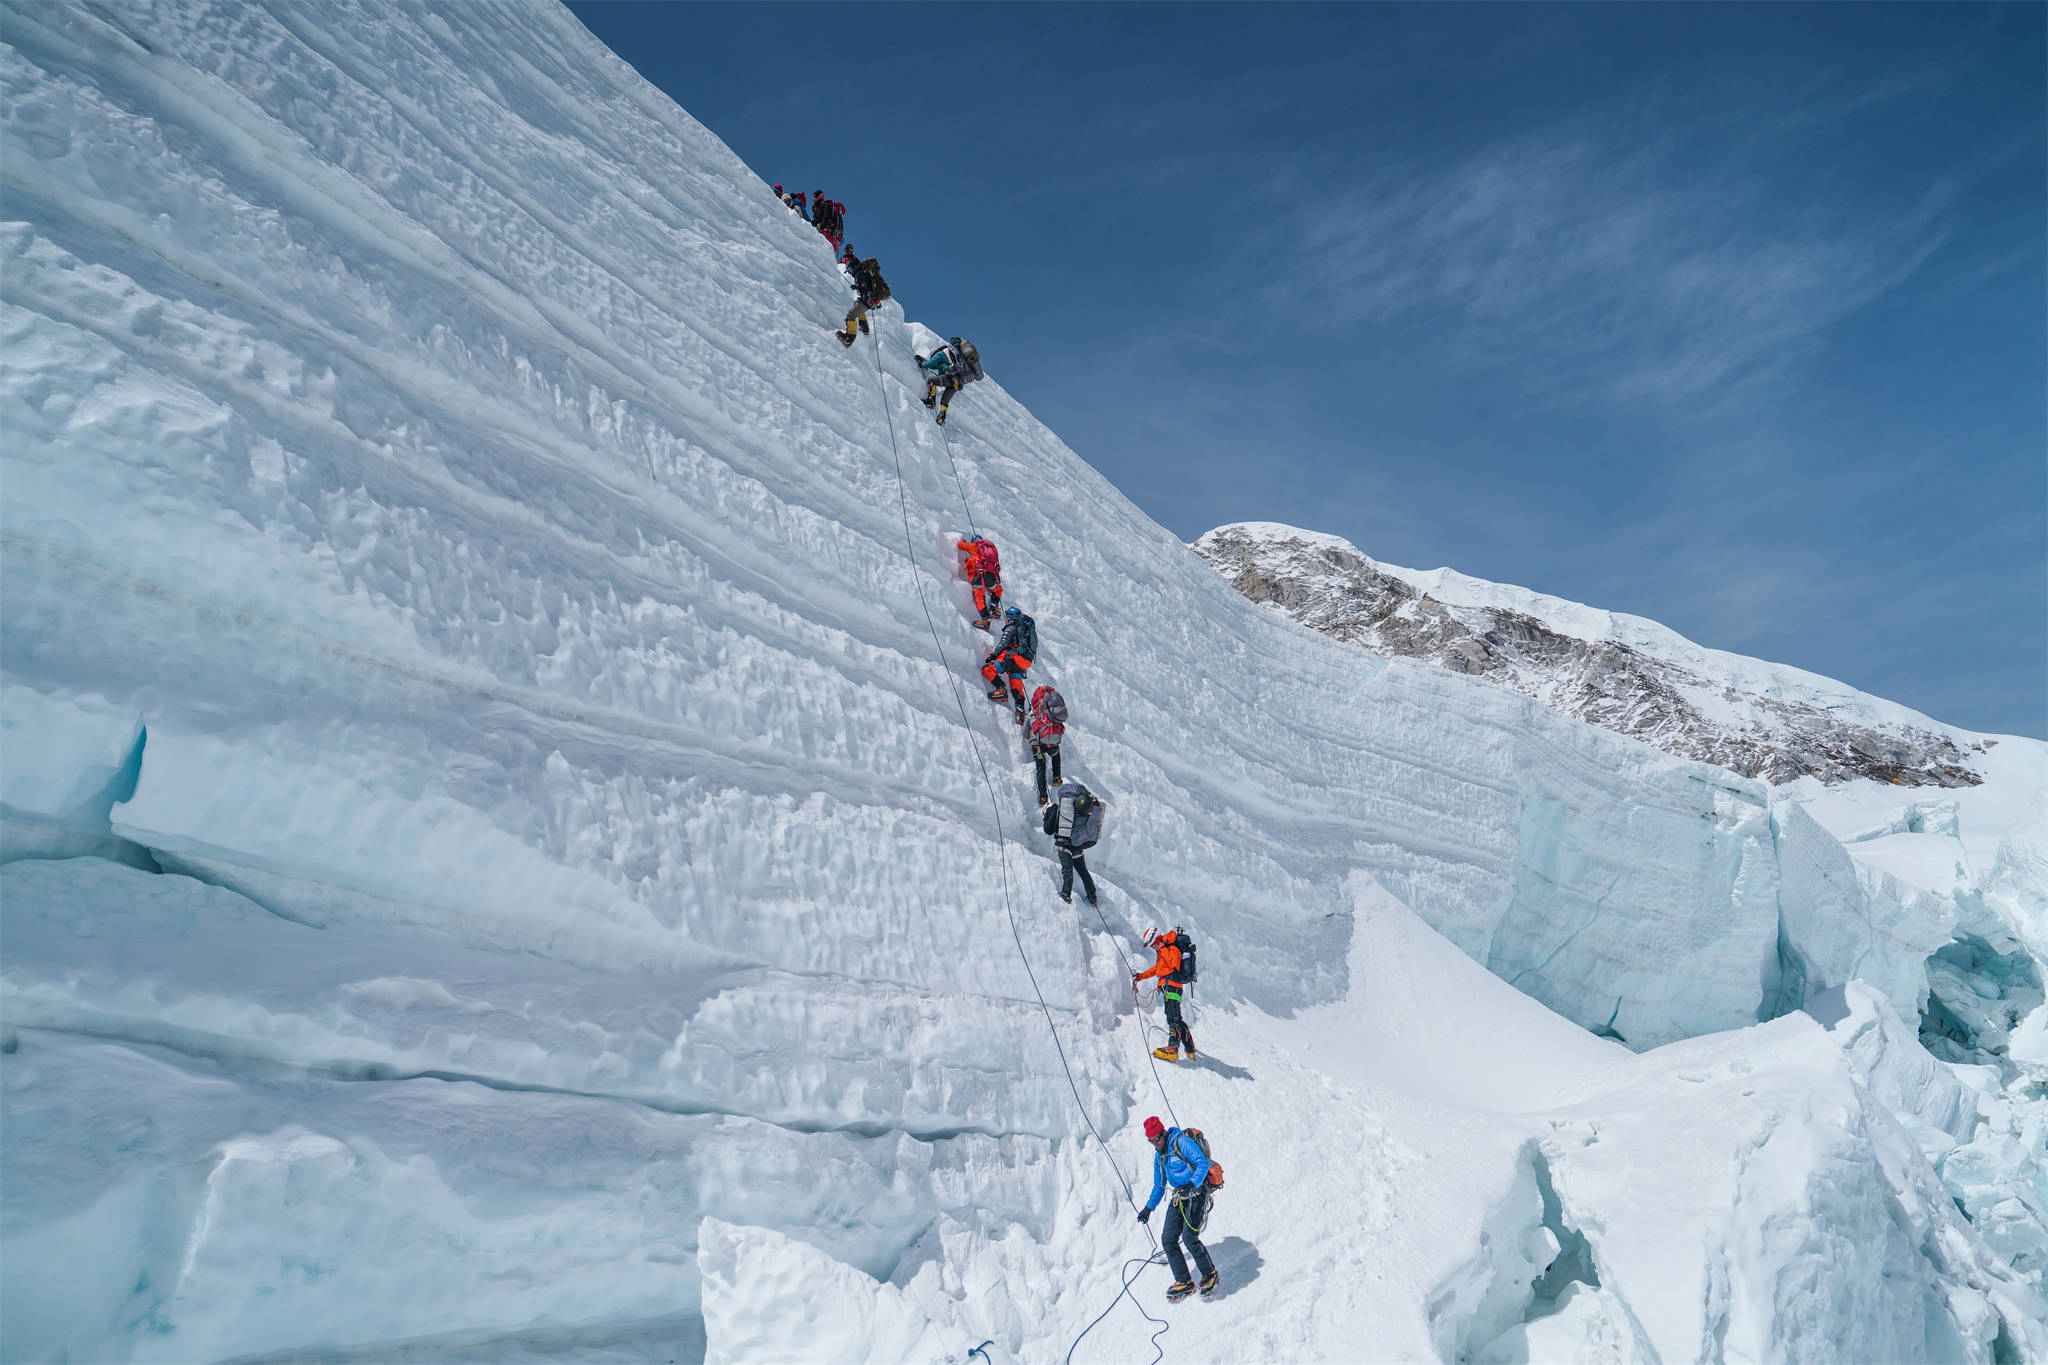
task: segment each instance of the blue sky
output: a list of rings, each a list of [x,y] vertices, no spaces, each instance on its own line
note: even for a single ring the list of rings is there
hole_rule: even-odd
[[[769,178],[845,201],[851,243],[879,258],[911,317],[976,339],[991,373],[1152,515],[1186,539],[1228,520],[1275,519],[1342,535],[1392,563],[1456,569],[1658,619],[1703,643],[1805,666],[1972,728],[2048,736],[2048,119],[2043,6],[1792,5],[948,6],[618,4],[571,5],[598,35]]]

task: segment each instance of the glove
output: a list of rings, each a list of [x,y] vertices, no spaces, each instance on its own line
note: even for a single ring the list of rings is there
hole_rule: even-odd
[[[1148,1208],[1140,1211],[1137,1215],[1137,1222],[1141,1225],[1147,1224],[1151,1210]]]

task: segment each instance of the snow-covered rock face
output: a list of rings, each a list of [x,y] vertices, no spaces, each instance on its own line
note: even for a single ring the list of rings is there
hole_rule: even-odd
[[[1426,659],[1454,672],[1485,678],[1589,723],[1648,741],[1669,752],[1779,784],[1809,775],[1832,783],[1861,777],[1903,786],[1971,786],[1982,781],[1975,762],[1983,742],[1809,674],[1703,649],[1650,622],[1606,613],[1442,570],[1426,574],[1377,563],[1342,539],[1265,522],[1218,527],[1197,539],[1192,547],[1249,600],[1274,606],[1314,630],[1385,656]]]
[[[0,310],[0,742],[0,1315],[10,1359],[183,1360],[259,1355],[401,1359],[956,1358],[985,1338],[1000,1359],[1061,1357],[1146,1250],[1123,1183],[1146,1180],[1139,1120],[1154,1108],[1206,1128],[1233,1172],[1214,1242],[1232,1288],[1173,1359],[1354,1359],[1362,1320],[1391,1358],[1685,1336],[1649,1315],[1720,1280],[1704,1249],[1846,1202],[1922,1218],[1935,1176],[1863,1138],[1850,1058],[1791,1030],[1735,1032],[1710,1088],[1625,1049],[1748,1024],[1861,975],[1911,997],[1948,924],[2036,914],[2032,845],[2009,839],[1928,919],[1829,840],[1843,813],[1655,750],[1440,669],[1370,660],[1248,604],[988,379],[931,426],[911,356],[931,337],[890,304],[850,354],[828,338],[848,298],[827,247],[721,144],[551,6],[92,1],[15,7],[0,38],[7,143]],[[1101,913],[1059,903],[1014,729],[981,706],[953,535],[973,523],[1002,543],[1011,595],[1039,616],[1038,666],[1074,703],[1067,767],[1110,799]],[[1638,1256],[1660,1211],[1545,1142],[1555,1111],[1600,1101],[1634,1116],[1636,1151],[1729,1150],[1729,1110],[1787,1133],[1767,1164],[1783,1179],[1675,1255]],[[1958,1360],[2044,1316],[1962,1222],[1939,1222],[1968,1255],[1875,1248],[1913,1307]],[[1186,924],[1202,943],[1202,1067],[1153,1075],[1126,958],[1145,923]],[[1753,1255],[1740,1322],[1750,1343],[1850,1317],[1862,1288],[1804,1257],[1802,1296],[1765,1292],[1786,1261]],[[2031,1229],[1998,1194],[2031,1170],[2018,1108],[1999,1141],[1947,1155],[2005,1246]],[[1138,1359],[1153,1327],[1124,1301],[1075,1359]],[[1746,1108],[1734,1063],[1785,1072],[1823,1102]],[[1982,822],[1963,804],[1955,834],[1905,831],[1976,855]]]

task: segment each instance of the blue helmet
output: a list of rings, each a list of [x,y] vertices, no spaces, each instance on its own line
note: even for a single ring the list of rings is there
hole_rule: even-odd
[[[1021,609],[1015,605],[1011,605],[1004,612],[1005,619],[1010,620],[1014,620],[1022,615]]]

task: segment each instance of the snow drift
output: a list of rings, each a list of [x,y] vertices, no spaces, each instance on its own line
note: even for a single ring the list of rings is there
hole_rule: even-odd
[[[1172,1358],[1343,1357],[1369,1313],[1389,1359],[1535,1350],[1564,1330],[1651,1358],[1704,1341],[1810,1359],[1837,1328],[1873,1351],[1972,1359],[2045,1350],[2018,1217],[2001,1250],[1964,1217],[1832,1034],[1804,1016],[1638,1058],[1565,1020],[1647,1047],[1784,1014],[1860,977],[1903,1000],[1948,928],[1841,893],[1841,848],[1754,782],[1587,726],[1481,682],[1358,655],[1249,605],[989,381],[966,392],[942,434],[914,402],[921,331],[891,305],[850,355],[828,337],[847,296],[825,245],[708,133],[548,5],[404,8],[122,1],[13,10],[0,52],[8,135],[0,392],[7,428],[0,570],[6,1177],[0,1184],[0,1302],[10,1357],[153,1360],[349,1352],[352,1358],[857,1358],[861,1352],[1054,1354],[1115,1300],[1119,1265],[1144,1249],[1116,1176],[1142,1176],[1133,1124],[1156,1095],[1225,1144],[1238,1220],[1216,1246],[1234,1288]],[[1039,616],[1047,675],[1075,704],[1068,766],[1112,800],[1102,916],[1057,902],[1013,731],[971,693],[975,647],[949,541],[970,523],[1001,542],[1012,597]],[[1203,942],[1205,1020],[1225,1060],[1153,1086],[1118,949],[1140,922],[1184,922]],[[1685,1250],[1641,1252],[1678,1149],[1732,1172],[1733,1206],[1691,1208]],[[1125,1300],[1083,1348],[1125,1358],[1154,1330]],[[798,1285],[817,1290],[809,1337],[773,1325]],[[1590,1160],[1586,1123],[1626,1137]],[[1975,1187],[2007,1189],[2025,1152]]]

